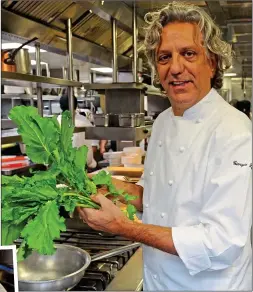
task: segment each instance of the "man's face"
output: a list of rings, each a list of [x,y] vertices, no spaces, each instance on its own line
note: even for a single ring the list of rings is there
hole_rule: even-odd
[[[203,41],[201,32],[196,24],[175,22],[167,25],[162,29],[161,42],[157,50],[157,69],[161,84],[169,97],[171,103],[175,114],[176,114],[175,109],[179,109],[179,115],[202,99],[211,89],[211,79],[215,73],[215,62],[207,57],[205,48],[202,46]]]

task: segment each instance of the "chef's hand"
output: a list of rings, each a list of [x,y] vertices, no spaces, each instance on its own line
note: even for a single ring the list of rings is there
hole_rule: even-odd
[[[78,211],[81,218],[83,220],[93,229],[116,234],[119,233],[125,223],[126,224],[130,222],[130,221],[123,213],[121,210],[102,194],[101,194],[91,196],[92,200],[100,205],[101,209],[98,210],[89,208],[83,208],[77,207]]]

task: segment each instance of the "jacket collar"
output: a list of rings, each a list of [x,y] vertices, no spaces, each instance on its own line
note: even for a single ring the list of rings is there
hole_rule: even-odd
[[[216,109],[220,106],[219,103],[224,101],[223,99],[214,88],[211,88],[207,95],[203,98],[197,103],[190,108],[185,111],[182,117],[174,116],[172,108],[171,109],[171,114],[174,119],[192,120],[203,119],[208,116]]]

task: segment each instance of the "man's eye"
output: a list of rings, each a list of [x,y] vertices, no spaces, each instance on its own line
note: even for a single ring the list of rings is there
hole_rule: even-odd
[[[184,56],[188,58],[190,58],[196,55],[197,54],[193,51],[186,51],[185,53],[184,51]]]
[[[159,55],[158,61],[162,63],[167,62],[169,60],[170,56],[168,55],[161,55],[160,57]]]

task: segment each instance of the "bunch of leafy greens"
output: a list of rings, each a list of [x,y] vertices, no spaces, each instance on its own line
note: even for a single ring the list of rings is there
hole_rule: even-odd
[[[39,115],[36,108],[24,106],[17,106],[12,109],[9,116],[18,125],[18,131],[26,145],[26,151],[29,158],[35,163],[44,164],[48,165],[47,170],[35,172],[32,177],[2,176],[2,245],[8,245],[20,237],[24,238],[18,252],[18,261],[24,260],[35,249],[39,254],[52,255],[55,250],[53,241],[60,237],[60,232],[66,230],[65,221],[59,214],[59,208],[64,207],[67,212],[73,212],[76,206],[99,209],[101,207],[90,199],[90,194],[97,194],[97,188],[101,186],[107,186],[109,193],[115,196],[115,200],[122,195],[127,203],[136,197],[127,194],[121,190],[117,190],[112,183],[111,176],[104,171],[99,172],[98,174],[89,179],[85,170],[86,160],[88,148],[85,145],[77,149],[72,147],[72,137],[74,129],[70,112],[66,110],[62,115],[61,127],[59,124],[56,117],[48,118],[44,118]],[[127,215],[129,219],[133,220],[136,210],[134,206],[128,203],[127,206]],[[64,187],[58,187],[60,183]]]

